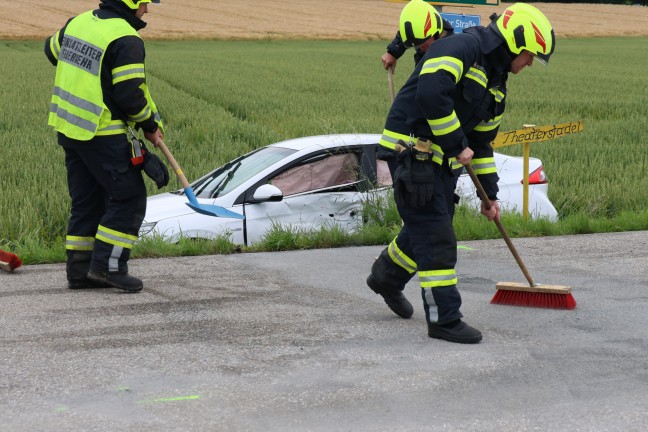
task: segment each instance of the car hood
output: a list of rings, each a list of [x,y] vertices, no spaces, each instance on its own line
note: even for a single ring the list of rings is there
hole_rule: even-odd
[[[185,204],[188,203],[188,199],[184,194],[180,195],[172,193],[164,193],[147,198],[147,207],[144,222],[157,222],[161,220],[197,213]]]

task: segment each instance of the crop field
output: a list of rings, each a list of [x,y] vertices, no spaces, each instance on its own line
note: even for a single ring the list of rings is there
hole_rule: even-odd
[[[248,1],[168,0],[150,7],[149,26],[141,32],[146,41],[149,84],[168,126],[165,140],[191,180],[223,162],[248,151],[279,140],[308,135],[357,132],[381,133],[389,106],[388,82],[378,60],[393,33],[403,3],[379,0],[330,0],[326,2],[306,2],[298,0],[252,0]],[[611,219],[631,215],[633,229],[648,229],[648,140],[646,108],[648,101],[642,71],[648,70],[648,60],[643,54],[648,42],[648,7],[538,3],[554,25],[559,39],[557,51],[547,69],[538,65],[509,80],[510,95],[501,131],[518,129],[524,124],[548,125],[580,120],[586,124],[583,133],[531,145],[531,155],[542,159],[550,180],[550,195],[562,219]],[[31,241],[46,244],[62,244],[69,210],[63,152],[56,144],[55,134],[46,124],[54,70],[42,53],[42,42],[72,16],[96,5],[86,0],[31,0],[18,4],[4,1],[0,6],[0,77],[0,245]],[[469,9],[447,6],[445,12],[479,14],[485,23],[490,12],[503,10],[509,3],[479,7]],[[400,61],[395,78],[397,88],[404,83],[414,64],[409,54]],[[518,145],[498,150],[518,156],[522,152]],[[180,187],[173,178],[163,192]],[[148,182],[150,195],[158,192],[152,182]]]
[[[165,118],[168,130],[165,141],[191,180],[223,162],[248,151],[279,140],[308,135],[355,132],[381,133],[390,100],[386,74],[376,62],[385,47],[382,41],[156,41],[148,43],[148,64],[151,90]],[[585,131],[549,142],[531,144],[531,155],[543,159],[550,182],[550,195],[562,218],[573,215],[610,218],[626,212],[644,216],[648,197],[648,134],[645,108],[648,102],[642,71],[648,69],[648,58],[635,55],[645,49],[648,38],[571,39],[562,41],[549,67],[535,66],[509,79],[510,97],[501,130],[519,129],[523,124],[549,125],[578,120],[584,121]],[[0,150],[0,240],[9,242],[28,237],[56,243],[64,236],[69,204],[66,185],[63,152],[56,143],[55,134],[46,124],[54,71],[42,53],[42,43],[13,41],[0,44],[1,73]],[[409,56],[402,60],[396,75],[396,85],[401,86],[414,63]],[[517,145],[500,150],[519,155],[522,151]],[[648,229],[648,217],[643,217],[639,228]],[[149,193],[156,193],[154,184],[148,181]],[[179,188],[174,180],[164,190]]]

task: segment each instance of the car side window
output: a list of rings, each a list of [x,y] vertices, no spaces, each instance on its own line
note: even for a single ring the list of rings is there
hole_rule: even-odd
[[[336,154],[311,162],[307,162],[289,169],[270,180],[271,184],[279,188],[285,196],[325,189],[340,187],[358,182],[360,170],[359,157],[354,153],[346,153],[344,154]]]

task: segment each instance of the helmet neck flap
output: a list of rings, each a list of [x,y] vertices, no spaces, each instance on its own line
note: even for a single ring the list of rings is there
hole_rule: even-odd
[[[493,14],[489,25],[504,41],[513,58],[517,57],[523,50],[529,51],[542,63],[547,63],[555,48],[555,35],[552,27],[545,15],[533,6],[523,3],[515,3],[506,9],[502,15],[498,16]]]

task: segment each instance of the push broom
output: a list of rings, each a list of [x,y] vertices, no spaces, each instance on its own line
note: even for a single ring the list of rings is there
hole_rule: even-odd
[[[500,220],[493,219],[512,254],[528,282],[528,286],[523,283],[509,282],[498,282],[496,285],[497,292],[491,300],[491,304],[499,304],[519,306],[539,307],[571,310],[576,308],[576,302],[571,293],[571,287],[567,286],[538,284],[535,283],[503,226]],[[465,167],[479,193],[481,199],[487,209],[491,208],[492,204],[470,164]]]
[[[0,269],[5,270],[3,271],[11,272],[22,265],[21,259],[16,255],[12,253],[4,251],[5,250],[0,250]]]

